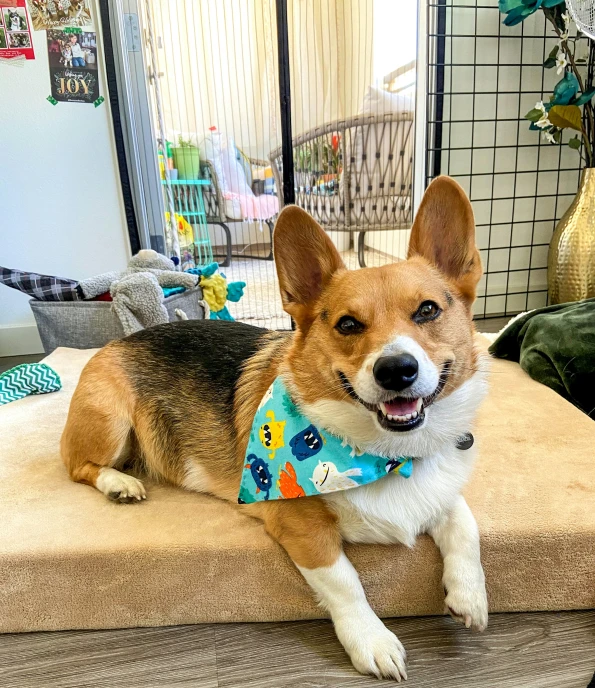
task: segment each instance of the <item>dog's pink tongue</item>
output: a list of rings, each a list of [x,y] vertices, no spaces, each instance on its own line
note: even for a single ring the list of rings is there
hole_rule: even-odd
[[[417,399],[410,400],[402,399],[400,400],[396,400],[389,402],[385,402],[386,412],[388,415],[397,416],[404,416],[408,414],[412,414],[417,408]]]

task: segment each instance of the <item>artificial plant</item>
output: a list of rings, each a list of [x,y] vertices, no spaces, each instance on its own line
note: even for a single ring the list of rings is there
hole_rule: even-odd
[[[499,0],[499,9],[505,16],[503,23],[507,26],[515,26],[540,9],[558,37],[558,42],[542,65],[547,69],[556,68],[558,75],[563,75],[555,87],[548,103],[540,101],[524,117],[531,122],[530,129],[543,131],[543,136],[549,143],[561,143],[563,129],[579,132],[567,142],[570,147],[579,151],[586,167],[595,167],[595,119],[592,101],[595,91],[591,83],[586,83],[579,69],[581,62],[577,55],[577,43],[581,36],[580,32],[575,36],[570,36],[570,25],[571,19],[564,0]]]

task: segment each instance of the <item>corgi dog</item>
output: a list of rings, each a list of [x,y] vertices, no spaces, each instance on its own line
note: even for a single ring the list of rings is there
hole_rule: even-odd
[[[237,504],[242,471],[246,464],[267,491],[272,480],[265,459],[245,455],[254,418],[273,381],[280,375],[301,412],[328,438],[331,434],[368,453],[389,458],[412,456],[413,470],[407,479],[393,471],[369,484],[356,486],[357,468],[341,472],[325,463],[318,468],[320,485],[331,472],[335,489],[307,497],[286,464],[279,484],[284,496],[298,497],[237,505],[248,514],[261,519],[268,534],[281,543],[334,623],[336,634],[359,672],[400,681],[407,677],[405,648],[369,606],[357,573],[343,551],[342,542],[414,544],[417,535],[428,532],[442,553],[446,611],[466,626],[481,631],[487,626],[487,600],[477,524],[461,493],[476,458],[474,448],[463,450],[457,440],[470,431],[485,390],[486,366],[475,346],[471,308],[482,271],[471,205],[460,185],[448,177],[439,177],[428,187],[413,224],[407,261],[349,272],[329,237],[307,213],[295,206],[284,207],[274,229],[274,251],[283,306],[295,323],[294,332],[273,332],[239,323],[214,321],[186,321],[158,326],[107,344],[87,363],[74,394],[61,443],[62,456],[72,480],[94,486],[112,501],[139,503],[147,496],[142,481],[120,470],[135,460],[148,475],[189,490],[207,493]],[[316,437],[310,428],[299,440],[296,451],[317,451]]]

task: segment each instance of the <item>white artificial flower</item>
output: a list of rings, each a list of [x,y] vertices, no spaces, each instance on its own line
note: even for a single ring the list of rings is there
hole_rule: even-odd
[[[536,122],[536,126],[540,128],[541,129],[552,126],[552,124],[548,118],[547,114],[545,112],[539,121]]]
[[[545,106],[543,102],[544,101],[540,101],[535,104],[534,109],[540,110],[541,112],[545,114],[546,110]]]
[[[550,143],[556,143],[554,136],[554,135],[547,131],[544,131],[543,133],[543,137]]]
[[[561,16],[564,22],[566,28],[567,26],[568,28],[570,21],[570,17],[569,13],[563,13]]]
[[[556,59],[557,73],[559,75],[564,71],[568,63],[567,57],[565,53],[560,50]]]
[[[568,30],[566,30],[560,34],[560,38],[559,45],[561,49],[562,47],[562,43],[568,40],[569,35]]]

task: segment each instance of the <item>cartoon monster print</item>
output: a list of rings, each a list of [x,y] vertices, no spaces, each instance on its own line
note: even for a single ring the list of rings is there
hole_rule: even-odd
[[[274,384],[271,384],[265,393],[257,409],[257,412],[261,410],[267,402],[268,403],[273,397],[273,388]]]
[[[361,468],[355,468],[349,469],[341,473],[337,468],[335,464],[331,462],[324,462],[319,461],[310,479],[319,493],[325,493],[349,489],[359,486],[359,483],[347,476],[361,476]]]
[[[284,469],[280,467],[279,472],[279,480],[277,481],[277,485],[283,497],[287,499],[302,497],[306,496],[304,489],[297,483],[297,476],[294,467],[290,462],[286,462]]]
[[[312,424],[298,433],[290,440],[289,444],[293,455],[300,461],[315,456],[323,447],[324,441],[316,427]]]
[[[270,419],[268,423],[264,423],[259,430],[259,438],[264,447],[269,450],[269,459],[274,459],[276,450],[284,447],[284,432],[286,421],[276,421],[274,411],[269,410],[265,416]]]
[[[248,490],[243,486],[241,486],[240,489],[238,499],[238,504],[245,504],[249,503],[253,501]]]
[[[247,458],[249,462],[244,467],[250,469],[253,478],[256,484],[256,492],[258,495],[261,491],[265,493],[265,500],[269,500],[269,495],[273,482],[272,476],[265,461],[254,454],[250,454]]]

